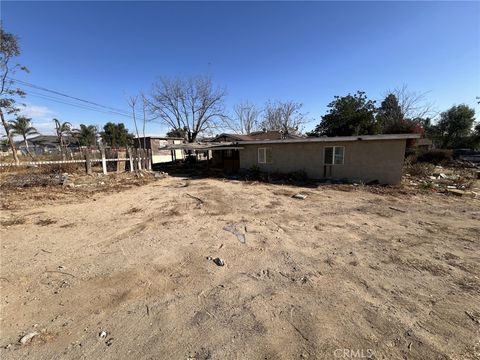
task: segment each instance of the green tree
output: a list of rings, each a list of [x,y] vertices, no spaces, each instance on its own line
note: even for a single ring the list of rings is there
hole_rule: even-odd
[[[75,130],[74,135],[77,140],[79,145],[82,146],[93,146],[97,144],[97,137],[98,131],[96,126],[92,125],[90,125],[80,124],[80,128]]]
[[[376,134],[380,131],[380,127],[375,118],[376,107],[375,106],[375,101],[370,100],[366,97],[365,92],[359,91],[353,95],[349,94],[343,97],[335,96],[334,100],[328,105],[329,111],[326,115],[322,116],[321,121],[312,132],[306,134],[309,136],[344,136],[361,135]]]
[[[472,134],[472,130],[475,120],[475,111],[466,105],[462,104],[457,106],[453,106],[446,111],[441,113],[440,118],[436,126],[441,140],[441,146],[444,148],[452,148],[465,146],[465,144],[469,142],[469,139]]]
[[[16,148],[10,132],[9,125],[5,117],[7,115],[17,114],[20,110],[16,104],[15,96],[21,98],[25,96],[25,91],[13,86],[14,82],[10,77],[10,76],[14,75],[17,69],[28,72],[27,68],[18,64],[11,64],[12,59],[20,55],[20,48],[18,44],[18,40],[16,36],[10,33],[4,31],[2,24],[0,22],[0,119],[4,128],[13,156],[15,163],[19,163],[19,160]]]
[[[169,137],[176,137],[186,139],[187,137],[187,131],[188,131],[186,127],[182,127],[184,128],[172,129],[166,133],[166,136]]]
[[[133,143],[134,135],[130,133],[123,123],[116,124],[109,121],[103,128],[103,132],[101,132],[101,137],[105,145],[113,147],[120,147],[129,146]]]
[[[35,134],[39,134],[38,133],[37,129],[31,126],[31,118],[23,116],[16,116],[18,117],[14,120],[9,121],[9,128],[11,131],[12,135],[17,135],[22,136],[27,151],[30,155],[29,145],[27,140],[27,136]]]
[[[396,95],[389,93],[382,102],[380,106],[377,110],[377,114],[376,119],[378,123],[382,126],[382,133],[395,133],[395,128],[398,128],[400,124],[404,121],[404,114],[403,114]]]

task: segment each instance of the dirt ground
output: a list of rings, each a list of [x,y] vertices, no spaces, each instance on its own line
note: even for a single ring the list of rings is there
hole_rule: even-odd
[[[1,296],[1,314],[0,359],[334,359],[357,358],[388,359],[480,359],[480,200],[441,194],[374,193],[363,187],[340,189],[328,187],[310,188],[209,179],[186,180],[176,177],[169,177],[137,186],[118,187],[108,192],[80,192],[73,188],[59,190],[48,195],[47,187],[2,191],[0,292]],[[38,333],[23,346],[19,342],[21,336]],[[291,198],[298,191],[309,196],[304,200]],[[217,266],[211,258],[224,259],[225,266]]]

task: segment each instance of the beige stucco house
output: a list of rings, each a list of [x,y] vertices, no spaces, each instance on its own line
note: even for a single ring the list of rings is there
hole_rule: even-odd
[[[416,134],[396,134],[392,135],[376,135],[290,139],[268,140],[237,141],[231,145],[238,154],[238,170],[248,170],[254,167],[266,172],[288,173],[303,170],[312,179],[340,179],[363,182],[378,182],[382,184],[398,184],[401,180],[407,139],[415,139],[420,137]],[[215,150],[212,157],[220,156],[225,157]]]

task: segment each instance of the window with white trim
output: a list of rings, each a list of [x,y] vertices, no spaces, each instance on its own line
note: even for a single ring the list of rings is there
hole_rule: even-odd
[[[330,147],[325,147],[324,150],[324,164],[327,165],[343,165],[344,163],[344,158],[345,150],[344,146],[334,146]]]
[[[272,163],[272,149],[270,148],[258,148],[258,163],[261,164],[268,164]]]

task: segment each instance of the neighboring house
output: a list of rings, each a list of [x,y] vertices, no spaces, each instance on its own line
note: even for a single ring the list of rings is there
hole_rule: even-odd
[[[60,143],[59,145],[58,137],[53,135],[40,135],[27,139],[27,141],[29,146],[29,150],[34,154],[40,155],[42,154],[55,153],[59,152],[60,148]],[[24,154],[26,154],[26,148],[25,144],[23,140],[15,142],[17,148]]]
[[[184,138],[162,137],[156,137],[151,136],[147,137],[134,138],[134,146],[141,149],[144,145],[144,140],[146,149],[152,149],[152,162],[153,164],[157,163],[172,162],[172,161],[184,159],[185,157],[184,151],[180,149],[167,149],[168,146],[180,144],[184,142]]]
[[[431,139],[425,138],[420,138],[416,140],[414,144],[414,147],[418,148],[419,150],[426,151],[433,149],[433,143]]]

